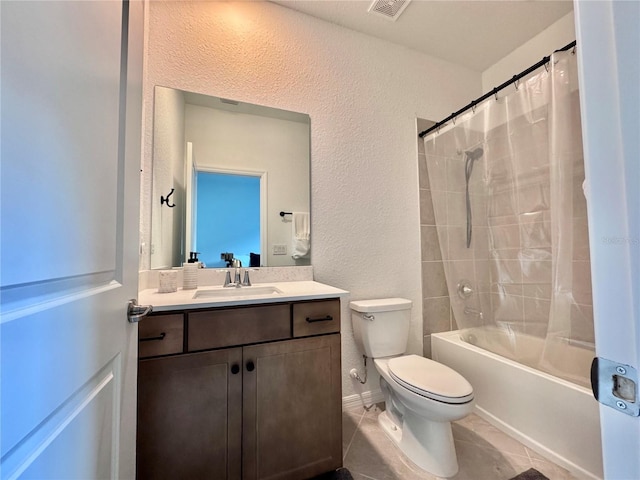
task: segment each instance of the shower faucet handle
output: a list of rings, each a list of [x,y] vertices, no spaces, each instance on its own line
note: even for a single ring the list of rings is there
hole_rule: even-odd
[[[462,280],[458,283],[457,288],[457,292],[459,297],[463,299],[469,298],[474,292],[474,291],[469,280]]]

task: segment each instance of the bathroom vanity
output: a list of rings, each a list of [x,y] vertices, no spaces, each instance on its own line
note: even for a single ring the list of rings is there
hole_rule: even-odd
[[[203,289],[199,291],[179,291],[173,294],[141,294],[141,300],[154,305],[154,312],[139,323],[138,419],[137,424],[137,479],[180,478],[241,479],[299,479],[311,477],[339,468],[342,463],[340,320],[340,296],[346,292],[314,282],[290,282],[290,288],[278,286],[278,293],[267,294],[265,289],[244,290]]]

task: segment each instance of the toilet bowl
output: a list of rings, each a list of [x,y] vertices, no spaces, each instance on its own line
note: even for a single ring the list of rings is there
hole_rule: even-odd
[[[374,359],[374,364],[380,376],[380,386],[385,398],[385,411],[379,415],[378,420],[383,430],[403,453],[418,466],[436,476],[451,477],[457,473],[458,467],[450,422],[463,418],[472,412],[474,405],[473,389],[466,379],[449,367],[418,355],[405,355],[409,329],[411,301],[397,298],[350,302],[355,342],[365,355]]]

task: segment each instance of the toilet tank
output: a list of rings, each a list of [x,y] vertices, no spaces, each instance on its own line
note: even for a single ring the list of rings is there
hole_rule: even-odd
[[[360,352],[371,358],[379,358],[403,354],[406,350],[409,333],[412,301],[401,298],[388,298],[384,299],[362,300],[349,302],[352,313],[352,324],[355,340]]]

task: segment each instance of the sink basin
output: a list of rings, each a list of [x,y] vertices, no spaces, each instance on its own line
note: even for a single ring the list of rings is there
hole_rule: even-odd
[[[201,289],[197,290],[193,298],[195,299],[210,298],[226,298],[249,297],[260,297],[278,295],[282,294],[283,292],[274,286],[266,285],[262,285],[260,286],[252,286],[236,288],[234,287],[216,287],[209,289]]]

